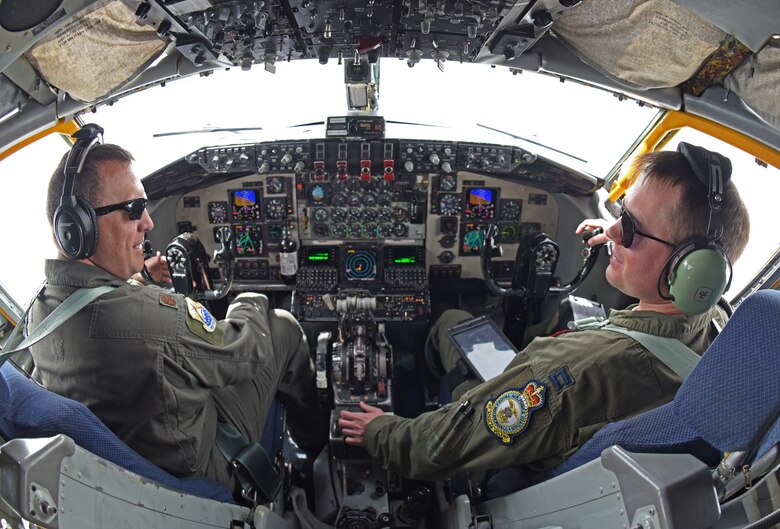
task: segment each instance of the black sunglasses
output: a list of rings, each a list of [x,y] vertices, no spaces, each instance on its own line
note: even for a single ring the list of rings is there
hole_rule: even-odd
[[[621,225],[621,240],[623,247],[630,248],[633,243],[635,233],[636,234],[648,238],[674,248],[676,245],[672,243],[648,234],[637,229],[634,220],[625,208],[622,208],[620,213]]]
[[[105,206],[94,209],[96,216],[102,216],[117,210],[123,210],[127,212],[130,220],[139,220],[141,217],[147,205],[147,199],[142,197],[119,203]]]

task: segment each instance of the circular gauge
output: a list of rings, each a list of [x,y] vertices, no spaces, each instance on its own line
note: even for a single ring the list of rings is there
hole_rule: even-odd
[[[335,224],[332,228],[332,235],[337,238],[343,238],[345,237],[347,232],[347,228],[345,224],[341,223],[337,223],[339,224]]]
[[[346,200],[347,205],[354,207],[361,205],[361,198],[359,194],[355,193],[351,193],[347,195]]]
[[[377,267],[376,256],[373,251],[358,249],[348,251],[345,261],[345,267],[344,271],[346,279],[352,281],[368,281],[376,279],[377,273]]]
[[[337,178],[332,181],[331,185],[331,189],[333,192],[337,192],[344,191],[346,187],[345,183],[346,182],[338,178]]]
[[[380,193],[377,199],[377,203],[381,206],[389,206],[393,202],[393,198],[392,193],[386,191],[381,193]]]
[[[516,242],[518,234],[518,230],[516,226],[511,224],[507,224],[499,226],[498,242]]]
[[[227,202],[223,201],[218,201],[214,202],[208,202],[208,212],[209,222],[212,224],[222,224],[228,222],[228,206]]]
[[[439,188],[443,191],[454,191],[457,185],[457,181],[455,175],[450,174],[446,174],[441,176],[439,183]]]
[[[460,212],[460,199],[459,195],[453,194],[440,194],[438,203],[439,209],[439,214],[443,216],[457,216]]]
[[[363,233],[363,229],[361,224],[348,224],[346,230],[346,237],[351,238],[357,239],[362,238]]]
[[[335,193],[331,198],[331,204],[338,207],[343,206],[346,204],[346,196],[342,193]]]
[[[269,177],[266,182],[266,189],[269,194],[278,194],[283,192],[284,188],[283,181],[278,177]]]
[[[501,210],[501,220],[520,220],[521,208],[520,202],[513,200],[507,200],[502,203]]]
[[[286,204],[284,199],[272,198],[267,200],[266,205],[266,218],[270,220],[280,220],[285,217],[286,211]]]
[[[325,204],[327,196],[327,191],[325,187],[319,184],[315,184],[309,188],[308,192],[308,196],[311,203],[316,204]]]
[[[343,208],[335,208],[332,212],[332,218],[334,222],[342,222],[346,220],[347,218],[347,211]]]
[[[377,229],[377,225],[374,223],[368,223],[364,225],[364,229],[363,230],[365,238],[374,238],[378,236]]]
[[[354,222],[360,221],[362,217],[362,213],[360,209],[356,207],[353,207],[348,209],[347,216],[348,220]]]
[[[376,195],[375,195],[371,193],[367,193],[363,195],[363,205],[367,207],[372,207],[376,205],[377,201]]]
[[[400,222],[404,222],[408,220],[408,210],[397,206],[393,208],[393,216],[396,221]]]
[[[328,213],[327,209],[323,208],[315,208],[313,214],[313,216],[316,221],[323,222],[327,220],[328,218]]]
[[[387,207],[382,207],[379,212],[379,217],[381,221],[390,221],[393,217],[393,211],[391,208]]]
[[[376,208],[365,208],[363,211],[363,219],[366,221],[373,221],[377,219],[379,214]]]
[[[282,224],[278,223],[268,224],[269,242],[278,242],[281,240],[283,232],[283,228]]]
[[[351,178],[347,180],[346,185],[347,189],[351,191],[357,191],[361,189],[362,185],[362,183],[360,179],[356,178]]]
[[[326,237],[330,236],[330,227],[328,224],[316,223],[313,228],[315,236],[320,237]]]
[[[468,213],[467,218],[482,220],[486,220],[494,218],[494,208],[493,204],[472,204]]]
[[[394,224],[392,228],[392,232],[393,236],[400,238],[406,237],[408,234],[408,227],[404,224],[399,222]]]
[[[376,232],[377,237],[382,238],[389,238],[392,234],[392,225],[388,223],[382,223],[377,227]]]

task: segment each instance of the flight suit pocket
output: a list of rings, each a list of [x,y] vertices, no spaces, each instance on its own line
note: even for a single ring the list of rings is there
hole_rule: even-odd
[[[438,465],[445,465],[456,459],[463,450],[468,439],[473,429],[473,422],[475,414],[475,409],[469,401],[455,403],[447,406],[438,411],[445,416],[432,426],[425,439],[427,455],[432,462]]]

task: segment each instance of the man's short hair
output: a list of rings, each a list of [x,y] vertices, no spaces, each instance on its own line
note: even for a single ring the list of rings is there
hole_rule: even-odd
[[[114,144],[100,144],[93,147],[88,154],[81,173],[75,178],[73,194],[79,196],[92,206],[98,204],[101,194],[101,182],[99,166],[104,163],[113,161],[130,163],[134,162],[134,157],[126,150]],[[47,202],[47,217],[52,227],[54,214],[61,200],[65,177],[64,172],[67,159],[69,152],[65,152],[51,178],[48,189]]]
[[[706,236],[710,212],[707,187],[697,177],[682,153],[674,151],[659,151],[640,155],[632,165],[632,170],[641,178],[658,182],[681,188],[681,200],[675,207],[676,225],[679,232],[674,242],[678,243],[695,236]],[[750,221],[748,212],[734,183],[730,180],[724,187],[723,200],[718,216],[722,227],[723,233],[718,241],[732,262],[736,261],[741,255],[748,241],[750,230]]]

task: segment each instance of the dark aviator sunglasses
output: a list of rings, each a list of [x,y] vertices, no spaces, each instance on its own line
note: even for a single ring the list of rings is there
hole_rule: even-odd
[[[636,228],[634,220],[625,208],[621,208],[620,218],[621,222],[621,242],[624,248],[630,248],[633,243],[635,234],[648,238],[674,248],[676,245],[672,243],[643,232]]]
[[[121,209],[127,212],[130,220],[139,220],[143,214],[147,204],[147,199],[142,197],[115,204],[105,206],[94,209],[96,216],[101,216]]]

